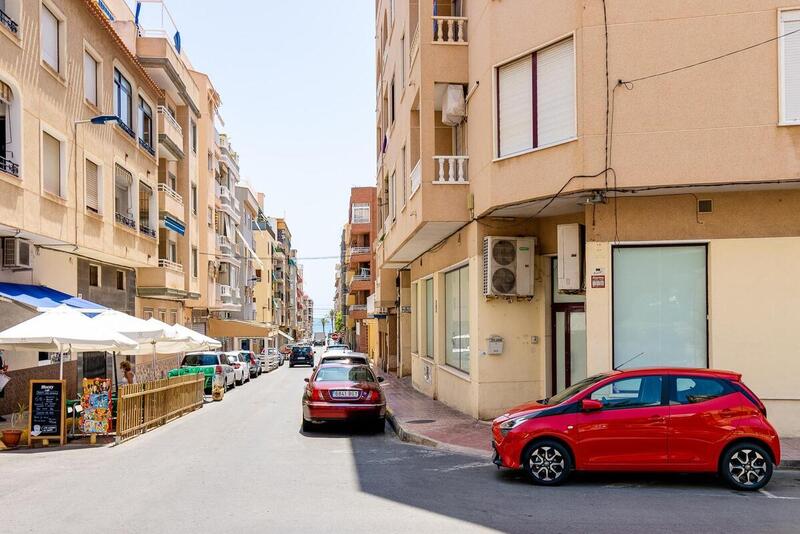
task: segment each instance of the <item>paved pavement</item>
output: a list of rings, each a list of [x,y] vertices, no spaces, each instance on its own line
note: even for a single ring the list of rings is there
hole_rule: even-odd
[[[0,531],[5,532],[69,533],[96,530],[115,532],[361,532],[377,530],[387,533],[500,532],[642,532],[650,528],[675,532],[796,532],[800,519],[800,475],[789,471],[777,473],[766,493],[747,494],[730,491],[711,477],[667,476],[576,476],[572,482],[559,488],[538,488],[525,483],[518,473],[496,469],[485,460],[444,450],[421,447],[400,442],[389,432],[377,436],[338,427],[306,435],[300,432],[300,396],[309,369],[283,367],[231,392],[221,403],[214,403],[150,433],[116,447],[1,453],[0,460]]]

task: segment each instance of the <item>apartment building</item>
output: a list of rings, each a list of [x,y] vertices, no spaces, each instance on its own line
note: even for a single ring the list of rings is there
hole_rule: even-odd
[[[254,248],[256,255],[263,264],[260,276],[255,282],[253,292],[253,305],[257,320],[266,325],[269,330],[266,342],[268,347],[278,347],[280,341],[278,331],[278,325],[277,314],[280,302],[275,293],[276,279],[274,254],[277,246],[275,223],[274,219],[266,217],[260,208],[252,227],[253,229]],[[260,206],[263,206],[264,195],[259,193],[258,197]]]
[[[7,0],[0,7],[0,152],[0,244],[2,248],[0,329],[5,329],[58,302],[76,302],[75,296],[85,299],[81,307],[110,307],[132,314],[135,310],[136,269],[157,266],[157,207],[155,195],[158,172],[157,147],[153,144],[156,123],[141,110],[155,109],[160,90],[141,63],[118,38],[111,23],[94,2],[77,0],[30,2]],[[58,377],[58,367],[50,354],[8,350],[5,354],[16,389],[8,390],[0,410],[10,411],[14,402],[24,401],[28,377]],[[66,373],[79,379],[96,366],[106,370],[106,355],[89,355],[81,361],[81,370],[73,355],[65,365]],[[74,391],[75,383],[70,378],[69,391]]]
[[[395,326],[398,374],[410,372],[415,388],[477,418],[488,419],[523,401],[545,397],[595,372],[652,365],[723,368],[738,371],[767,404],[771,418],[783,435],[799,435],[796,341],[789,334],[800,294],[793,272],[800,253],[800,197],[797,174],[800,113],[799,64],[793,59],[800,54],[800,7],[788,0],[642,4],[594,1],[378,0],[376,13],[377,179],[381,225],[375,247],[378,272],[374,297],[376,309],[386,312]],[[391,344],[380,348],[391,359]]]
[[[295,280],[296,272],[293,266],[297,261],[291,256],[294,252],[291,247],[291,232],[284,218],[276,218],[274,227],[276,228],[276,243],[273,253],[273,276],[274,280],[273,289],[273,300],[275,312],[275,321],[278,326],[278,334],[282,339],[281,345],[296,340],[296,313]]]

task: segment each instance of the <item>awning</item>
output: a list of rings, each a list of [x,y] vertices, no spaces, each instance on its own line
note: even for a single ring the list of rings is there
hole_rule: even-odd
[[[294,338],[291,336],[278,329],[277,332],[280,335],[285,338],[289,341],[294,341]]]
[[[163,220],[163,227],[170,230],[177,232],[181,235],[185,235],[185,226],[181,222],[174,218],[170,216],[165,216]]]
[[[8,283],[0,283],[0,296],[37,312],[45,311],[63,304],[80,310],[85,313],[99,313],[108,309],[102,305],[55,290],[46,286]]]
[[[208,321],[208,336],[216,338],[227,337],[258,338],[267,337],[271,334],[268,324],[253,321],[233,320],[226,320],[210,318]]]

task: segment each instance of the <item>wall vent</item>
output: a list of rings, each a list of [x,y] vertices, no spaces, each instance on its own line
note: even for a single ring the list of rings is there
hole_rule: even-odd
[[[713,200],[709,199],[699,199],[697,203],[697,209],[698,213],[713,213]]]

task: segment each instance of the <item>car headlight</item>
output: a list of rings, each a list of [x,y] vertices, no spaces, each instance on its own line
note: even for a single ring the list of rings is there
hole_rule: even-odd
[[[534,413],[519,417],[507,420],[500,424],[499,427],[502,435],[505,436],[513,429],[525,422],[538,416],[541,412],[534,412]]]

